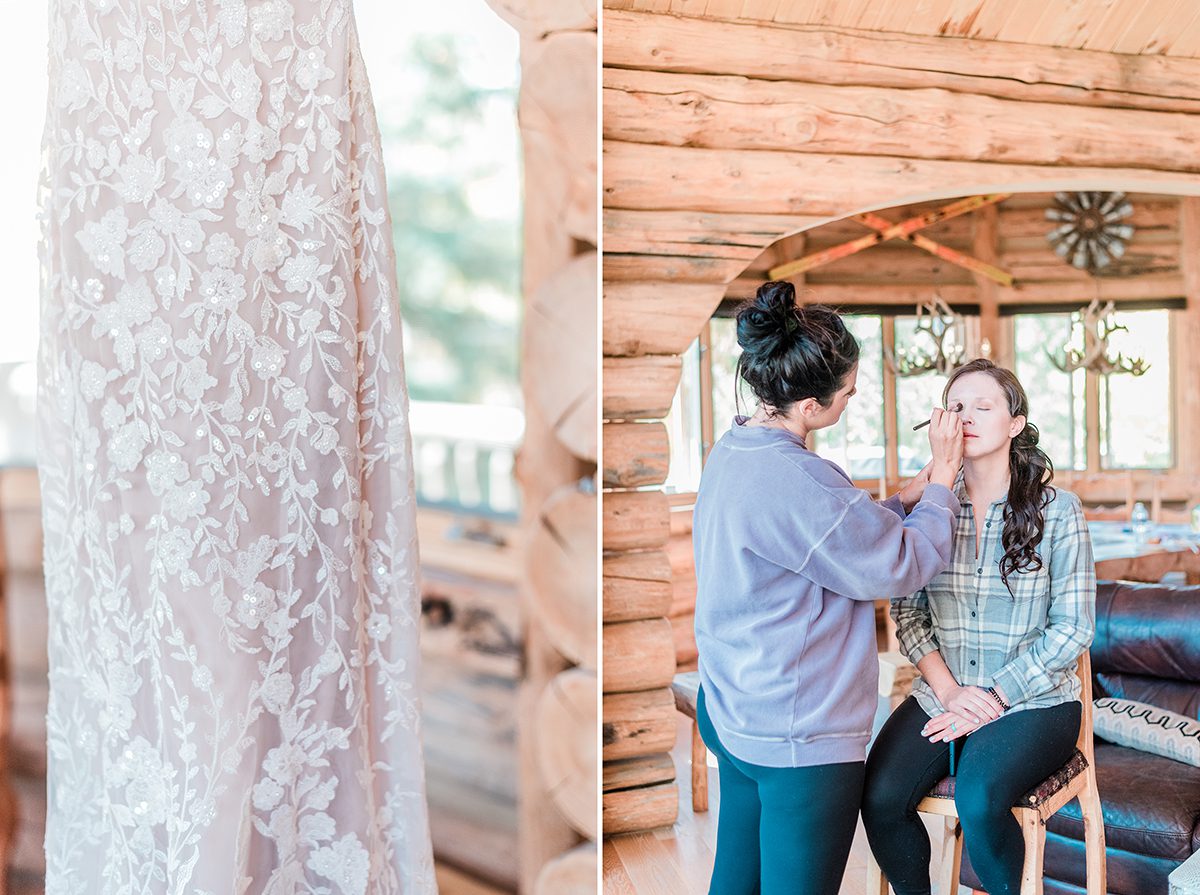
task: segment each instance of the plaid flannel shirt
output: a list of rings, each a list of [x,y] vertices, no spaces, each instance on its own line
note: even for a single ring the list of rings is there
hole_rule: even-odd
[[[1000,577],[999,562],[1003,555],[1002,534],[1006,496],[988,507],[977,559],[975,555],[976,527],[974,512],[960,474],[954,490],[960,502],[951,566],[918,592],[891,602],[891,616],[896,622],[900,647],[914,664],[937,649],[960,686],[1000,687],[1014,710],[1048,707],[1079,699],[1080,686],[1075,672],[1078,657],[1090,646],[1095,630],[1095,572],[1089,532],[1078,497],[1062,488],[1045,508],[1045,530],[1038,550],[1044,566],[1039,570],[1010,573],[1011,595]],[[930,717],[945,711],[929,685],[920,676],[914,681],[913,694]]]

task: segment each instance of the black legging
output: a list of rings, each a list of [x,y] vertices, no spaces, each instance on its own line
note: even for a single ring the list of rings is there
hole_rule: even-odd
[[[771,768],[754,765],[738,760],[724,749],[708,716],[702,687],[697,701],[697,719],[705,743],[717,756],[720,782],[717,844],[709,895],[836,895],[841,885],[856,825],[864,771],[863,761],[802,767]]]
[[[1081,722],[1081,704],[1073,701],[1049,708],[1009,712],[956,742],[958,754],[955,801],[970,862],[988,895],[1015,895],[1019,894],[1024,855],[1022,832],[1011,810],[1017,799],[1062,766],[1072,755]],[[933,785],[949,773],[949,743],[931,743],[920,734],[929,717],[911,696],[888,718],[868,756],[862,813],[868,839],[876,860],[898,895],[930,895],[930,838],[915,808]]]

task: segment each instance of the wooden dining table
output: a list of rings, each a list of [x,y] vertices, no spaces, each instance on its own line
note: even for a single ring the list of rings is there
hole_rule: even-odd
[[[1158,581],[1168,572],[1182,571],[1190,584],[1200,584],[1200,533],[1192,531],[1188,525],[1180,524],[1150,525],[1144,537],[1138,538],[1128,522],[1110,521],[1093,521],[1088,523],[1092,544],[1097,578],[1105,580]]]

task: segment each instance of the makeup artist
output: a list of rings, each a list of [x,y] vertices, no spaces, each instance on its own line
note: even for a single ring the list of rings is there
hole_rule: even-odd
[[[739,417],[709,453],[694,510],[693,535],[698,586],[695,619],[701,683],[697,714],[703,738],[718,759],[720,786],[717,850],[709,892],[713,895],[835,895],[839,889],[856,824],[864,778],[864,759],[876,705],[877,665],[874,599],[904,596],[924,586],[949,564],[959,501],[951,491],[963,457],[960,416],[934,408],[929,433],[933,462],[898,494],[880,503],[853,485],[843,469],[807,450],[808,433],[836,424],[856,390],[859,346],[835,311],[821,306],[797,307],[792,284],[771,281],[737,312],[737,339],[743,350],[736,370],[759,402],[751,417]]]

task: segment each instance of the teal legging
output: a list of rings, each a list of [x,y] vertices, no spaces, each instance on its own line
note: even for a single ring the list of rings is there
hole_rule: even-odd
[[[771,768],[750,764],[733,757],[723,748],[708,716],[702,687],[697,701],[697,717],[703,740],[718,760],[720,790],[716,856],[709,891],[710,895],[836,895],[840,887],[856,826],[864,779],[864,761],[793,768]]]

